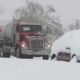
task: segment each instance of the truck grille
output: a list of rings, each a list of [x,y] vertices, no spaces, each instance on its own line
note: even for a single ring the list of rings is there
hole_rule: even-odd
[[[31,49],[38,50],[39,50],[43,49],[43,40],[31,40]]]

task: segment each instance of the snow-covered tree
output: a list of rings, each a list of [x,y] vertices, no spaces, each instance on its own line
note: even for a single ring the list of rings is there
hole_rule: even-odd
[[[45,8],[40,4],[38,2],[32,1],[26,1],[26,6],[19,8],[15,11],[15,16],[14,14],[15,18],[17,18],[21,20],[26,20],[28,22],[33,23],[37,23],[42,25],[50,41],[51,42],[55,40],[55,39],[63,34],[63,31],[62,26],[59,20],[59,18],[55,17],[54,13],[55,15],[55,11],[54,7],[53,7],[50,5],[49,5]]]

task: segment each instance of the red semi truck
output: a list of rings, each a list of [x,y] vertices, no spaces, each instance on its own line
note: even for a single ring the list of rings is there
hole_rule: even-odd
[[[5,34],[4,35],[5,40],[8,42],[10,42],[11,46],[15,47],[14,48],[15,54],[13,55],[19,58],[21,58],[25,56],[29,58],[33,58],[34,56],[37,57],[42,56],[44,60],[45,59],[48,59],[49,58],[50,50],[49,45],[47,41],[47,37],[43,34],[43,29],[41,25],[35,24],[27,23],[24,21],[18,20],[14,20],[12,23],[8,24],[4,31]]]

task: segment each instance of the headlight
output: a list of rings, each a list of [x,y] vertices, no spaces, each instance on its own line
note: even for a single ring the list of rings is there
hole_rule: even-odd
[[[22,43],[22,47],[25,47],[24,43],[23,45]]]
[[[48,48],[52,47],[50,46],[52,45],[48,45]]]
[[[52,46],[49,44],[44,48],[48,49]]]
[[[21,46],[23,47],[27,47],[25,42],[23,42]]]

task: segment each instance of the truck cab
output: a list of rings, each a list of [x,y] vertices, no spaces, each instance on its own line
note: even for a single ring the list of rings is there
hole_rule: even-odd
[[[11,32],[13,33],[13,43],[15,46],[15,55],[16,57],[20,57],[20,58],[24,56],[31,57],[31,58],[35,57],[39,57],[42,56],[44,60],[45,59],[48,59],[49,58],[50,50],[48,46],[47,38],[43,33],[43,29],[41,25],[35,24],[27,24],[17,23],[19,24],[15,25],[15,30],[13,29],[15,31]]]

